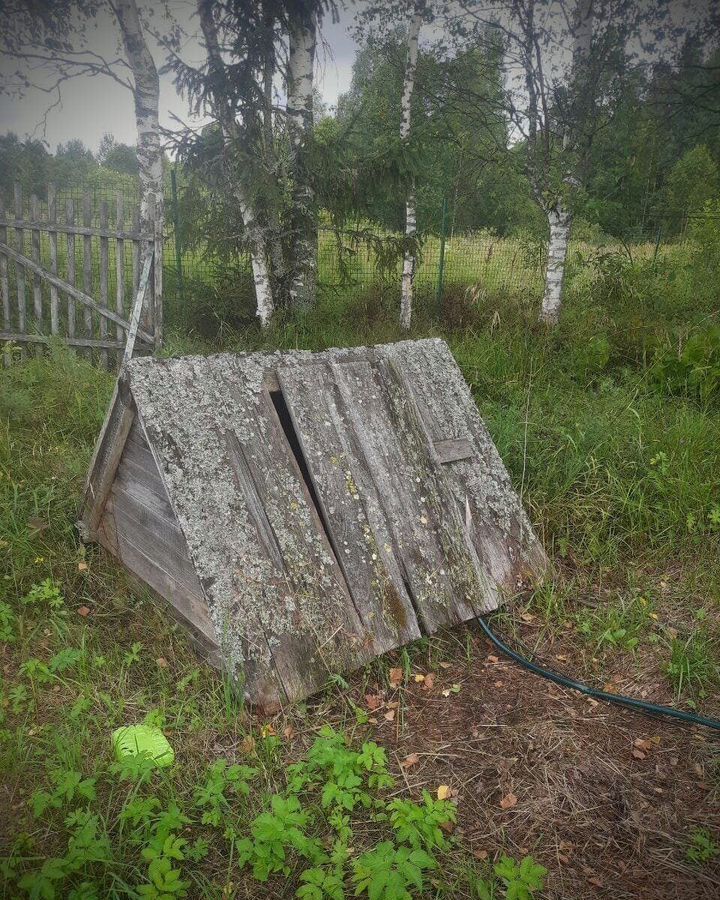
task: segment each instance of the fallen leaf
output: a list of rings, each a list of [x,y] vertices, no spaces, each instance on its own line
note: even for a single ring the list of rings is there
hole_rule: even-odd
[[[373,694],[365,695],[365,701],[368,708],[373,711],[378,709],[382,704],[382,698],[378,695]]]
[[[531,623],[535,621],[536,616],[531,613],[526,611],[522,613],[520,617],[523,621],[527,623]]]
[[[263,725],[261,729],[261,737],[264,738],[277,735],[275,729],[273,725],[269,723],[270,724]]]
[[[86,562],[82,561],[81,560],[78,564],[77,568],[79,572],[82,572],[88,570],[88,566]]]
[[[567,855],[558,854],[558,858],[559,862],[565,865],[569,864],[570,863],[570,859]]]
[[[417,683],[421,683],[425,681],[425,675],[420,673],[418,673],[414,675],[414,681]]]
[[[451,668],[451,664],[447,662],[444,661],[439,663],[439,666],[443,669],[447,669]]]
[[[588,882],[599,888],[603,888],[604,884],[603,882],[598,876],[588,877]]]
[[[653,748],[653,743],[651,740],[636,738],[633,743],[634,747],[642,751],[649,751]]]
[[[434,673],[429,673],[425,678],[422,686],[424,690],[430,691],[434,688],[435,677],[436,677]]]
[[[399,687],[403,681],[403,672],[402,668],[394,667],[389,670],[389,682],[392,687],[395,688]]]
[[[505,796],[501,799],[500,804],[501,808],[505,810],[513,808],[517,805],[518,801],[518,797],[511,792]]]
[[[442,696],[447,698],[448,696],[449,698],[451,691],[448,689],[446,689],[442,691]]]
[[[395,717],[395,711],[393,708],[384,714],[384,718],[388,721],[393,721]]]
[[[487,850],[477,850],[473,852],[474,858],[481,860],[487,860],[489,855]]]
[[[444,800],[450,798],[451,794],[451,788],[447,785],[440,785],[437,789],[437,800]]]
[[[504,685],[505,684],[501,681],[498,681],[494,682],[494,687],[499,689],[503,687]]]
[[[86,617],[88,616],[90,612],[90,608],[86,606],[82,606],[77,610],[77,614],[81,616],[82,617]]]
[[[284,737],[288,740],[290,740],[294,737],[295,733],[294,727],[290,723],[284,728],[283,733]]]
[[[160,657],[156,659],[156,663],[158,667],[163,668],[163,669],[168,667],[168,663],[166,659],[164,657]]]
[[[402,768],[406,769],[411,767],[415,765],[420,762],[420,757],[418,753],[415,752],[408,755],[400,764]]]
[[[255,739],[251,736],[247,736],[242,740],[240,744],[240,748],[241,752],[248,754],[254,752],[256,744]]]
[[[632,752],[633,757],[639,760],[642,760],[646,758],[646,754],[641,750],[634,748]]]
[[[498,657],[494,655],[488,655],[487,659],[488,663],[495,664],[499,663],[500,661],[499,657]]]
[[[453,821],[447,821],[439,824],[439,826],[442,831],[447,834],[452,834],[455,827]]]

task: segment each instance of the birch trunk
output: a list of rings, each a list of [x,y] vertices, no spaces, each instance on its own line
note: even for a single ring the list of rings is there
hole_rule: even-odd
[[[164,216],[164,192],[159,123],[159,75],[152,56],[146,43],[135,0],[114,0],[113,6],[121,31],[125,50],[134,80],[134,96],[137,137],[137,152],[140,186],[140,224],[142,234],[153,236],[155,254],[153,268],[154,304],[152,315],[156,347],[162,346],[162,289]]]
[[[572,222],[572,215],[559,204],[556,208],[547,211],[550,233],[544,295],[540,315],[540,320],[549,325],[558,324],[562,302],[565,266]]]
[[[268,244],[265,230],[256,219],[255,212],[247,191],[234,174],[232,167],[227,163],[227,151],[234,145],[242,145],[242,138],[234,110],[220,88],[213,98],[213,111],[220,125],[224,139],[225,169],[232,186],[232,190],[237,200],[243,227],[247,233],[256,297],[256,313],[263,328],[268,325],[275,311],[275,305],[269,263]],[[219,85],[224,85],[226,74],[218,39],[212,8],[212,0],[198,0],[199,17],[208,55],[209,68]]]
[[[411,126],[411,110],[417,64],[419,35],[422,22],[422,14],[418,4],[408,30],[407,47],[407,58],[404,76],[401,110],[400,138],[405,144],[409,141]],[[401,300],[400,323],[403,329],[409,330],[412,316],[414,279],[416,264],[416,255],[408,245],[404,254],[401,290]],[[415,188],[413,183],[406,199],[405,237],[413,243],[417,233],[417,223],[415,199]]]
[[[572,47],[571,80],[575,98],[573,113],[564,130],[562,146],[563,154],[570,154],[576,151],[581,137],[580,132],[589,113],[589,95],[592,89],[587,68],[591,50],[593,23],[592,0],[576,0],[572,30]],[[573,218],[564,198],[560,196],[552,207],[546,210],[550,231],[544,295],[539,318],[541,322],[551,326],[558,324],[562,307],[565,266]],[[580,185],[576,164],[569,167],[563,180],[569,191],[573,193]]]
[[[289,290],[290,302],[293,307],[307,308],[315,302],[317,286],[317,256],[318,234],[314,192],[310,183],[305,158],[307,143],[313,128],[313,84],[317,25],[314,12],[306,8],[304,3],[298,3],[290,22],[289,39],[287,102],[286,109],[293,180],[293,227],[291,261],[292,275]]]

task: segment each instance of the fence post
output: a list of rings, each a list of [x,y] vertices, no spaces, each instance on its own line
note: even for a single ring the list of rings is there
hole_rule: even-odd
[[[437,296],[438,307],[440,308],[442,301],[444,282],[445,243],[446,235],[447,213],[447,198],[443,196],[442,207],[441,232],[440,237],[440,252],[438,273]]]
[[[171,181],[173,205],[174,229],[174,239],[176,262],[178,285],[178,294],[182,305],[184,305],[184,289],[182,265],[182,256],[179,230],[180,224],[176,174],[176,164],[171,170]]]

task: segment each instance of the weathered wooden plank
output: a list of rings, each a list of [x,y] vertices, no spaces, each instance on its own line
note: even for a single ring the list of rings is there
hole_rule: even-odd
[[[420,637],[420,628],[398,564],[392,552],[393,539],[373,481],[353,432],[346,425],[343,404],[327,364],[302,364],[277,367],[279,380],[323,515],[334,551],[364,625],[373,638],[373,652],[379,654]]]
[[[51,183],[48,187],[48,224],[50,256],[50,271],[52,275],[58,276],[58,249],[57,220],[56,192],[55,185]],[[50,284],[50,303],[51,333],[56,336],[59,332],[59,305],[58,290],[56,285]]]
[[[227,471],[213,473],[213,463],[226,469],[227,461],[221,434],[207,426],[197,435],[207,452],[200,461],[182,453],[183,436],[188,426],[188,417],[182,422],[163,422],[171,427],[164,432],[155,426],[148,435],[140,415],[140,427],[156,462],[167,491],[167,504],[186,537],[189,553],[209,604],[209,612],[228,668],[241,683],[247,700],[269,711],[278,709],[287,699],[284,684],[277,670],[264,630],[265,609],[255,601],[238,608],[243,598],[258,600],[258,590],[270,590],[271,586],[258,573],[256,555],[245,557],[245,562],[227,559],[228,546],[219,546],[215,538],[219,534],[239,546],[246,539],[251,543],[250,536],[237,531],[239,526],[249,524],[239,506],[225,506],[232,478],[228,481]],[[188,493],[196,499],[208,501],[202,511],[202,521],[198,522],[188,511],[186,500]],[[146,490],[146,498],[152,503],[162,503],[162,498]],[[230,573],[221,572],[219,567],[229,563],[234,567]],[[284,595],[276,596],[276,601],[285,602]],[[142,493],[137,482],[134,490]]]
[[[448,463],[466,459],[474,455],[475,451],[470,441],[466,438],[451,438],[453,439],[437,440],[433,442],[435,452],[440,463]]]
[[[24,334],[27,330],[25,272],[23,266],[18,264],[15,259],[15,265],[18,311],[17,327],[19,332]],[[22,189],[19,183],[14,184],[15,219],[23,219],[23,204]],[[16,247],[19,253],[24,255],[24,232],[22,226],[16,226],[14,230]],[[6,249],[4,249],[5,255],[10,256]]]
[[[105,237],[99,237],[100,249],[100,270],[99,274],[100,290],[100,307],[104,310],[108,309],[109,299],[109,239]],[[107,200],[102,200],[100,204],[99,219],[101,229],[107,230],[109,223],[109,209]],[[106,315],[101,315],[99,322],[99,335],[101,340],[107,339],[108,327]],[[101,364],[108,369],[109,359],[107,351],[103,349],[100,353]]]
[[[165,518],[171,523],[174,519],[173,507],[163,497],[159,492],[157,486],[145,478],[144,474],[133,470],[132,464],[129,464],[117,473],[116,478],[118,483],[126,493],[148,508],[156,516]]]
[[[244,441],[235,436],[243,448],[249,479],[253,483],[258,502],[254,505],[246,492],[247,482],[237,483],[249,517],[259,536],[263,526],[252,516],[259,505],[264,511],[270,531],[277,539],[277,553],[268,553],[260,538],[257,543],[271,573],[270,578],[280,593],[287,592],[292,599],[293,608],[287,618],[280,615],[268,619],[265,634],[272,651],[273,659],[289,697],[307,696],[323,686],[331,674],[355,668],[371,658],[369,634],[364,629],[333,554],[306,485],[283,431],[268,393],[262,390],[253,397],[246,379],[234,379],[229,388],[229,397],[252,411],[254,418],[252,430],[243,429]]]
[[[483,575],[474,566],[466,547],[462,528],[447,520],[444,514],[445,497],[439,474],[408,412],[406,398],[388,378],[368,362],[332,362],[332,370],[342,398],[348,422],[364,452],[365,459],[383,503],[393,538],[393,550],[403,571],[418,618],[427,634],[476,616],[474,603],[484,592]]]
[[[450,462],[443,466],[443,473],[453,495],[458,513],[467,519],[472,542],[490,579],[507,591],[516,591],[518,581],[529,574],[539,574],[547,567],[547,558],[526,516],[520,499],[513,490],[508,473],[484,424],[469,388],[447,345],[442,340],[426,340],[387,345],[376,350],[377,355],[394,362],[409,394],[413,397],[431,443],[456,438],[468,440],[474,451],[472,457]]]
[[[105,348],[113,350],[123,350],[125,345],[124,342],[118,342],[113,340],[101,341],[97,339],[78,338],[72,337],[63,338],[63,342],[69,345],[84,348]],[[18,343],[48,343],[50,338],[46,335],[42,335],[5,331],[0,331],[0,340],[10,341]]]
[[[41,278],[56,286],[61,290],[70,294],[90,310],[94,311],[100,316],[119,324],[125,329],[129,329],[129,323],[117,315],[114,311],[102,307],[82,291],[35,265],[33,261],[25,257],[6,245],[0,243],[0,250],[33,273],[39,274]],[[154,341],[152,335],[138,328],[138,338],[153,346]]]
[[[3,315],[3,326],[6,331],[10,331],[12,322],[11,317],[10,296],[8,272],[8,259],[6,254],[0,252],[0,296],[2,301]],[[0,242],[6,244],[7,242],[7,229],[5,225],[1,223],[0,228]],[[0,219],[4,220],[5,216],[4,203],[0,196]],[[4,359],[6,366],[10,361],[9,354],[5,354]]]
[[[75,222],[75,207],[73,198],[69,198],[66,202],[66,221],[69,229],[66,233],[66,280],[71,287],[75,287],[76,281],[76,250],[75,235],[71,229]],[[69,338],[74,338],[76,325],[76,311],[74,298],[68,292],[67,297],[67,326]]]
[[[89,233],[83,235],[83,289],[86,297],[92,299],[94,294],[93,277],[92,239]],[[92,203],[89,192],[84,192],[82,213],[84,227],[89,228],[92,224]],[[86,304],[83,312],[85,332],[85,336],[91,338],[93,333],[92,306]]]
[[[170,571],[152,554],[152,548],[144,544],[140,545],[133,535],[116,519],[114,505],[114,497],[110,497],[98,529],[98,540],[129,569],[166,600],[180,613],[184,620],[198,630],[203,637],[214,647],[218,646],[214,627],[208,616],[206,603],[199,580],[196,575],[190,582],[177,576],[176,571]]]
[[[117,529],[130,537],[136,545],[142,547],[147,555],[159,563],[179,581],[186,581],[197,577],[186,550],[186,543],[181,531],[177,528],[169,527],[162,520],[148,512],[146,507],[135,502],[131,495],[126,495],[115,481],[111,490],[103,515],[112,515]]]
[[[42,270],[41,262],[40,235],[39,230],[33,230],[31,234],[32,260],[34,264],[33,295],[34,326],[41,334],[44,330],[42,290],[42,284],[40,274]],[[40,204],[37,196],[33,194],[30,199],[32,220],[36,223],[40,223]]]
[[[103,509],[117,471],[124,448],[126,439],[134,420],[136,413],[135,405],[130,395],[125,380],[118,378],[102,429],[96,443],[85,486],[81,527],[84,538],[94,539],[96,531],[102,515]]]
[[[256,668],[245,680],[249,686],[269,668],[276,669],[289,698],[304,696],[324,685],[329,674],[358,666],[371,657],[365,634],[269,396],[261,387],[265,375],[275,364],[273,356],[210,357],[199,365],[189,360],[133,361],[127,366],[134,396],[154,410],[146,426],[172,505],[188,541],[191,557],[200,575],[231,668],[248,669],[248,662]],[[250,488],[258,495],[279,548],[283,565],[263,546],[247,495]],[[238,478],[227,445],[231,433],[241,446],[246,465],[245,478]],[[260,644],[246,646],[263,635],[269,653],[263,654]]]
[[[153,258],[154,254],[152,250],[148,250],[147,255],[145,259],[137,293],[133,303],[127,335],[125,350],[123,356],[123,363],[130,359],[131,360],[139,330],[140,322],[142,313],[145,303]],[[154,338],[155,346],[157,346],[157,337],[155,334]]]
[[[138,230],[131,230],[103,229],[96,227],[87,227],[72,223],[58,223],[56,229],[59,233],[94,237],[106,237],[111,239],[134,240],[142,240],[145,236]],[[0,226],[20,226],[27,230],[46,230],[46,226],[41,223],[35,223],[23,218],[8,220],[4,214],[0,213]]]
[[[117,237],[115,249],[116,275],[116,311],[120,316],[125,317],[125,265],[124,240]],[[119,234],[124,228],[124,203],[122,194],[118,193],[116,197],[116,227]],[[118,341],[123,340],[125,335],[124,331],[121,326],[116,325],[116,336]]]

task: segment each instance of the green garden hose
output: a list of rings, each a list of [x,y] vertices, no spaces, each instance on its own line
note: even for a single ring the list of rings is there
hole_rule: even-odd
[[[720,731],[720,721],[669,707],[650,703],[622,695],[595,689],[580,682],[575,681],[550,670],[544,668],[524,657],[509,647],[495,635],[483,618],[478,617],[481,628],[490,641],[503,653],[528,670],[557,684],[580,692],[593,698],[619,704],[643,712],[675,718],[686,724],[699,725]]]

